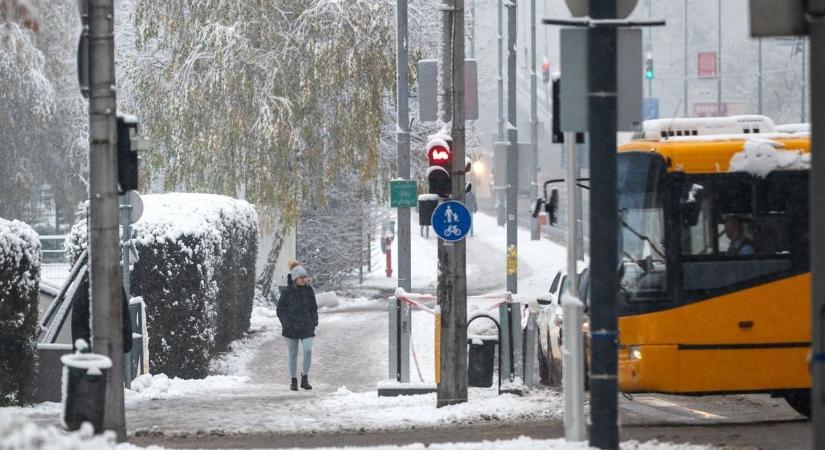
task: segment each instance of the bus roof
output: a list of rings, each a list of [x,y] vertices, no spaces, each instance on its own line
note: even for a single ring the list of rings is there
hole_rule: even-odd
[[[725,173],[729,171],[729,164],[734,155],[744,150],[745,143],[751,139],[766,139],[781,144],[781,151],[794,151],[805,153],[810,152],[810,138],[804,135],[783,133],[766,133],[764,134],[718,135],[693,136],[680,138],[676,137],[654,141],[650,140],[635,140],[619,146],[619,152],[641,151],[658,153],[664,157],[668,163],[668,172],[703,173]]]

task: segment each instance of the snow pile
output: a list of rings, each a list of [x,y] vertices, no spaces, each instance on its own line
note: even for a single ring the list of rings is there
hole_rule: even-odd
[[[21,404],[30,400],[32,394],[34,374],[36,366],[36,346],[41,249],[38,235],[25,222],[0,220],[0,406],[11,404]]]
[[[339,302],[336,292],[321,292],[316,294],[316,301],[318,308],[334,308],[339,306]]]
[[[809,170],[811,165],[811,154],[796,150],[778,150],[784,147],[781,143],[766,139],[750,139],[745,142],[743,151],[735,154],[730,161],[729,172],[746,172],[758,177],[763,178],[775,170]]]
[[[436,408],[436,394],[392,397],[379,397],[373,392],[352,393],[343,386],[332,396],[320,398],[317,404],[318,409],[336,419],[332,422],[325,424],[327,428],[336,426],[343,430],[354,427],[375,430],[407,429],[420,426],[436,427],[485,423],[491,421],[516,421],[531,420],[555,417],[562,408],[562,399],[559,393],[551,391],[539,391],[523,397],[511,394],[497,395],[497,388],[470,390],[470,401],[466,403]]]
[[[21,417],[4,411],[0,411],[0,449],[5,450],[105,450],[115,449],[115,433],[107,432],[101,435],[95,436],[91,424],[85,422],[77,432],[67,433],[57,428],[50,426],[40,426]]]
[[[181,193],[143,195],[144,215],[132,227],[132,238],[139,256],[133,267],[132,278],[133,294],[144,298],[149,326],[150,371],[184,378],[204,378],[208,373],[210,353],[226,349],[232,340],[240,338],[249,329],[255,289],[255,261],[257,254],[257,215],[253,206],[246,202],[219,195]],[[79,254],[86,238],[84,222],[73,229],[67,245],[72,255]]]
[[[213,394],[217,391],[226,390],[236,390],[239,385],[247,381],[247,377],[215,375],[196,380],[188,380],[177,378],[170,378],[164,374],[151,375],[146,373],[134,379],[131,384],[131,389],[125,390],[125,398],[128,403],[146,400],[154,400]]]

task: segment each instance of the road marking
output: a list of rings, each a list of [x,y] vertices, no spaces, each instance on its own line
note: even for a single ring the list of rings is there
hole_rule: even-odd
[[[728,420],[728,417],[711,413],[709,412],[695,409],[676,403],[656,397],[642,396],[634,396],[634,401],[656,408],[660,408],[671,411],[675,413],[690,416],[696,418],[710,420]]]

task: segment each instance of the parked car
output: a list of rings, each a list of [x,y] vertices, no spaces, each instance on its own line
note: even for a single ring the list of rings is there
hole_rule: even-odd
[[[562,377],[562,351],[563,335],[562,331],[564,315],[562,305],[565,296],[569,295],[569,279],[565,271],[559,271],[555,276],[551,284],[548,295],[538,298],[539,310],[537,320],[538,342],[537,351],[538,355],[540,383],[553,386],[561,385]],[[589,374],[590,358],[590,337],[589,328],[590,324],[589,309],[589,271],[585,268],[579,276],[579,287],[580,299],[584,305],[583,328],[585,355],[585,375]],[[589,384],[586,377],[585,386]]]

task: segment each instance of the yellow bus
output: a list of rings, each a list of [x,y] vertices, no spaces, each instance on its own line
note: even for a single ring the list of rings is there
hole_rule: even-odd
[[[624,392],[652,392],[693,395],[727,393],[768,393],[784,397],[798,412],[810,416],[810,376],[808,360],[811,346],[808,195],[809,133],[776,132],[773,122],[764,116],[741,116],[724,118],[646,121],[642,135],[619,147],[618,170],[620,220],[619,357],[619,389]]]

